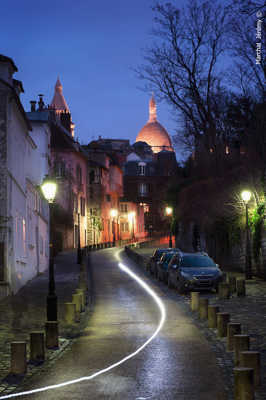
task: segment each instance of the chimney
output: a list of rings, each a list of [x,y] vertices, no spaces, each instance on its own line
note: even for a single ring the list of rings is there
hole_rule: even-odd
[[[38,103],[39,107],[39,111],[42,111],[44,109],[43,94],[39,94],[38,97],[39,95],[39,102]]]
[[[36,103],[38,102],[34,101],[30,101],[31,107],[31,112],[35,112],[36,110]]]

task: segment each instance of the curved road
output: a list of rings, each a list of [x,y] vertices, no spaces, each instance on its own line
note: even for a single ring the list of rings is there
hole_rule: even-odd
[[[136,400],[149,399],[166,400],[227,400],[215,359],[206,340],[185,314],[179,304],[182,300],[182,296],[169,296],[161,291],[159,286],[148,279],[136,265],[120,252],[124,263],[147,282],[161,298],[166,308],[166,322],[159,334],[145,349],[134,358],[110,371],[91,380],[52,390],[18,398],[38,400],[79,400],[83,399],[96,400],[101,399]],[[48,373],[34,377],[30,386],[23,390],[32,389],[90,375],[120,360],[141,346],[155,331],[160,318],[159,310],[153,299],[131,278],[118,268],[118,249],[112,248],[92,253],[91,259],[94,287],[94,310],[88,325],[81,337],[73,343],[71,350],[65,353],[51,368]]]

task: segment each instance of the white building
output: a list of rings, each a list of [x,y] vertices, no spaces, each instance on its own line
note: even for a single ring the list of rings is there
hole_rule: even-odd
[[[48,127],[47,123],[42,124],[42,128],[38,127],[33,123],[33,130],[20,101],[20,93],[24,91],[21,82],[13,79],[13,75],[17,70],[13,60],[0,54],[0,297],[15,293],[29,280],[48,267],[48,229],[49,211],[48,206],[41,196],[39,186],[45,174],[48,170],[48,144],[50,140]]]

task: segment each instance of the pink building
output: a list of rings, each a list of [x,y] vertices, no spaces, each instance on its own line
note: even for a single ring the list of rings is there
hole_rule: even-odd
[[[51,126],[51,154],[52,162],[51,171],[56,177],[58,181],[58,189],[53,217],[55,238],[56,246],[58,250],[72,248],[77,248],[79,238],[81,247],[85,246],[87,242],[87,215],[86,206],[87,200],[86,196],[87,174],[87,160],[79,144],[74,138],[74,124],[72,121],[70,112],[62,92],[62,86],[58,78],[57,79],[54,96],[49,108],[54,116]]]

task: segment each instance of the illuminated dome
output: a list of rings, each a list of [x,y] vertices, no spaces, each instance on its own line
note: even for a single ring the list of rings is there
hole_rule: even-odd
[[[167,132],[163,126],[157,121],[156,109],[156,105],[153,95],[149,104],[149,120],[140,131],[137,136],[136,142],[145,142],[152,147],[152,152],[157,153],[164,149],[166,150],[173,151],[171,140]]]

